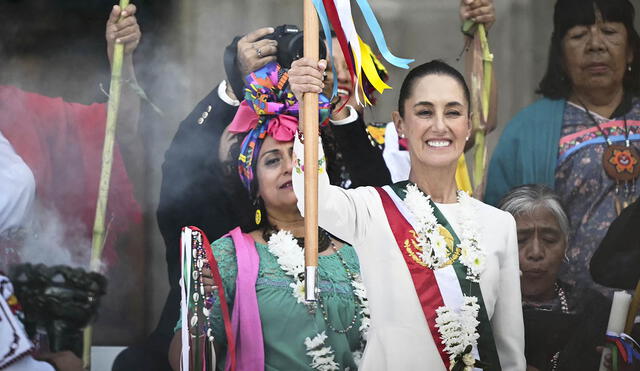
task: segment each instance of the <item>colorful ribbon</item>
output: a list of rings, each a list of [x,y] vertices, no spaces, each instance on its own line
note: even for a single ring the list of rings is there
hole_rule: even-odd
[[[405,69],[409,69],[409,63],[416,61],[413,59],[399,58],[392,54],[389,50],[382,30],[377,20],[373,11],[367,1],[368,0],[356,0],[359,6],[367,24],[382,55],[388,62],[397,67]]]
[[[351,77],[352,89],[355,93],[358,104],[371,105],[375,100],[373,92],[377,90],[380,94],[386,89],[391,89],[385,82],[388,76],[387,71],[373,53],[368,45],[362,41],[356,29],[352,14],[350,0],[312,0],[320,19],[328,45],[328,50],[332,50],[331,28],[332,26],[345,58],[346,62]],[[395,57],[389,50],[380,26],[371,8],[366,0],[357,0],[362,12],[380,51],[385,59],[395,66],[406,69],[413,60]],[[334,74],[334,81],[333,96],[337,95],[337,87],[336,74]],[[335,64],[331,55],[331,66],[335,70]],[[359,95],[362,94],[362,103]]]
[[[618,367],[618,362],[617,355],[619,354],[626,364],[631,364],[636,360],[640,361],[640,347],[636,341],[630,336],[624,333],[616,334],[618,333],[607,332],[606,339],[612,351],[612,360],[613,370],[617,371]]]
[[[278,141],[285,142],[292,141],[297,130],[298,125],[299,105],[293,93],[288,87],[288,75],[279,64],[273,62],[252,73],[245,78],[245,97],[229,127],[229,131],[233,133],[248,133],[242,142],[238,162],[238,171],[242,182],[247,190],[252,191],[251,186],[254,177],[253,168],[253,160],[259,154],[262,143],[268,134]],[[328,121],[330,110],[330,101],[323,95],[319,95],[319,122],[324,126]]]

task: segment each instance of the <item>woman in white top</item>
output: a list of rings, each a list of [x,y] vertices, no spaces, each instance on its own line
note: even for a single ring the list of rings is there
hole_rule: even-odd
[[[407,138],[411,161],[409,181],[379,188],[368,187],[346,190],[330,185],[320,160],[319,187],[319,225],[331,233],[353,244],[358,253],[365,285],[368,291],[372,324],[361,370],[506,370],[521,371],[526,370],[519,277],[518,252],[515,223],[511,215],[472,198],[457,189],[455,179],[456,161],[462,153],[470,132],[469,89],[459,71],[440,61],[433,61],[413,68],[401,86],[398,110],[392,114],[399,136]],[[315,64],[306,59],[295,61],[289,73],[291,86],[300,102],[303,92],[320,92],[326,60]],[[293,181],[299,207],[303,212],[303,144],[296,138]]]

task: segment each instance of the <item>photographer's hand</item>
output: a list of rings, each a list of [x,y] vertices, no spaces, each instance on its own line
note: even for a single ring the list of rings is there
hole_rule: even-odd
[[[303,93],[322,93],[324,86],[323,77],[324,79],[323,73],[326,68],[327,64],[326,60],[321,60],[316,63],[307,58],[302,58],[293,62],[291,68],[288,72],[289,78],[289,84],[291,89],[299,103],[299,109],[302,113],[303,99]],[[299,131],[302,131],[302,123],[300,119],[299,127]]]
[[[274,32],[274,27],[265,27],[256,30],[244,36],[238,41],[237,48],[237,57],[238,67],[243,77],[271,62],[276,61],[277,45],[277,41],[268,39],[260,39]]]

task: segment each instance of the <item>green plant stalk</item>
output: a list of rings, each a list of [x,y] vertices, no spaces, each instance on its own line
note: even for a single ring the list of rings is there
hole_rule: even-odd
[[[96,271],[100,270],[101,264],[101,258],[106,236],[105,225],[105,221],[109,190],[113,158],[113,151],[117,119],[121,93],[121,81],[124,52],[124,45],[117,42],[114,46],[112,65],[110,88],[110,94],[108,104],[102,158],[102,162],[98,193],[92,238],[90,266],[90,271]],[[90,367],[90,355],[92,339],[92,326],[90,325],[84,329],[83,362],[85,368]],[[119,5],[121,10],[127,7],[129,0],[120,0]]]
[[[490,51],[485,28],[483,24],[480,24],[477,31],[481,41],[483,64],[483,80],[481,101],[482,103],[482,112],[484,121],[488,120],[490,99],[492,84],[492,78],[493,56]]]
[[[484,180],[486,163],[486,152],[485,133],[482,129],[475,132],[475,141],[474,164],[473,173],[474,191],[474,195],[479,194],[479,190]]]
[[[490,51],[485,28],[483,24],[479,24],[476,31],[477,35],[480,39],[482,51],[483,65],[483,69],[481,97],[481,112],[484,122],[488,121],[492,82],[492,72],[493,56]],[[474,164],[473,173],[474,191],[477,193],[484,183],[486,164],[486,143],[485,138],[486,134],[485,130],[477,130],[475,136],[475,143]]]

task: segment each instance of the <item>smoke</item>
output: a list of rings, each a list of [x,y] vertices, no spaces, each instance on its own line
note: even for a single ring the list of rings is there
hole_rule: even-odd
[[[88,269],[91,253],[91,242],[86,236],[86,227],[81,223],[65,223],[56,211],[37,205],[35,210],[31,224],[26,230],[26,235],[19,252],[22,263],[43,264],[50,266],[57,265],[65,265],[77,268]]]

